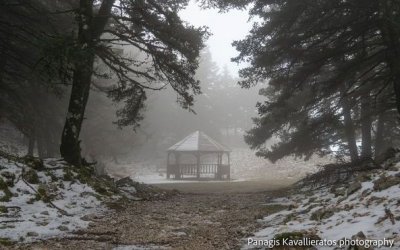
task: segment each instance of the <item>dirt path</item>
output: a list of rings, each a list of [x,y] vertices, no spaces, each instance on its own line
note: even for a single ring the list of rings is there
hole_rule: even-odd
[[[181,183],[177,182],[173,183],[155,184],[154,185],[164,189],[176,189],[184,193],[244,193],[248,193],[261,192],[271,190],[276,190],[284,188],[296,182],[295,180],[285,179],[254,179],[256,180],[236,181],[230,181],[213,182],[211,181],[207,182],[203,182]]]
[[[177,249],[238,249],[242,243],[242,239],[250,235],[261,226],[255,220],[282,208],[278,206],[266,205],[266,199],[283,194],[284,190],[275,191],[269,191],[245,193],[230,192],[190,193],[181,193],[168,198],[166,200],[138,201],[126,204],[113,204],[118,209],[105,215],[92,217],[88,228],[67,238],[56,240],[52,240],[23,247],[23,249],[112,249],[119,245],[118,249],[136,249],[140,246],[144,249],[162,249],[166,248]]]

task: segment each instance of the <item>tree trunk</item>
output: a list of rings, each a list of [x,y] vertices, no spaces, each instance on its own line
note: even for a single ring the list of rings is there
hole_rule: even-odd
[[[45,149],[43,137],[41,135],[36,137],[37,138],[36,142],[37,140],[37,144],[38,154],[39,158],[45,158],[46,156],[46,151]]]
[[[393,4],[397,4],[389,1],[380,1],[380,21],[379,26],[382,36],[383,43],[385,44],[387,49],[386,56],[386,60],[389,66],[393,80],[393,84],[396,101],[396,107],[399,114],[400,114],[400,41],[400,35],[398,29],[398,24],[397,19],[399,18],[392,13],[395,11]]]
[[[361,97],[361,122],[362,144],[362,148],[361,157],[364,158],[368,158],[372,157],[372,152],[371,148],[372,144],[372,137],[371,133],[372,129],[372,123],[371,104],[371,100],[369,92],[368,93]]]
[[[35,139],[36,141],[35,134],[35,130],[32,128],[29,135],[28,140],[28,151],[27,155],[29,156],[33,156],[34,155]]]
[[[99,9],[97,16],[93,17],[93,0],[79,0],[79,11],[77,18],[79,26],[77,50],[79,50],[80,58],[74,65],[73,80],[71,93],[66,120],[62,134],[60,150],[61,156],[68,162],[76,166],[82,166],[82,161],[79,137],[84,117],[85,110],[89,95],[95,55],[95,40],[100,37],[109,18],[114,0],[103,0]]]
[[[116,155],[114,153],[113,155],[113,160],[115,164],[120,164]],[[94,157],[92,157],[93,162],[94,161]]]
[[[46,142],[45,140],[46,146],[46,153],[47,153],[46,157],[56,157],[57,153],[56,149],[55,151],[56,146],[55,139],[54,141],[54,136],[53,132],[49,132],[47,135]]]
[[[377,124],[377,128],[376,132],[375,137],[374,154],[375,158],[385,152],[385,139],[384,141],[385,135],[385,125],[386,115],[385,113],[381,113],[378,117]]]
[[[359,158],[357,145],[356,142],[356,138],[354,124],[351,115],[351,108],[348,97],[346,95],[346,89],[345,85],[342,85],[341,89],[342,101],[343,114],[344,118],[344,123],[345,133],[348,144],[348,148],[350,153],[350,157],[352,162],[356,161]]]
[[[42,136],[43,136],[43,145],[46,152],[46,155],[44,155],[48,158],[54,157],[57,155],[57,151],[55,149],[57,144],[55,140],[55,134],[54,130],[57,125],[55,123],[53,124],[49,124],[45,123],[47,124],[43,124],[44,128]]]
[[[84,116],[85,110],[89,95],[90,89],[92,71],[93,65],[93,61],[94,57],[92,56],[87,60],[88,62],[87,67],[91,66],[90,69],[81,69],[77,68],[74,73],[73,80],[73,84],[68,108],[68,112],[62,135],[60,150],[61,156],[68,162],[76,166],[81,166],[82,163],[79,137],[81,129]]]

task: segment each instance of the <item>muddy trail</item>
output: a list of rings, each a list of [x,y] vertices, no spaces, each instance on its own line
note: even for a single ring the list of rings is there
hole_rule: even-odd
[[[250,236],[262,226],[256,220],[284,208],[278,205],[268,205],[266,201],[270,198],[284,195],[288,191],[283,188],[273,190],[252,192],[224,192],[186,193],[180,192],[163,199],[108,204],[114,209],[106,214],[88,216],[90,223],[88,228],[58,239],[53,239],[33,244],[14,246],[18,249],[121,249],[127,250],[132,249],[238,249],[245,243],[243,239]]]

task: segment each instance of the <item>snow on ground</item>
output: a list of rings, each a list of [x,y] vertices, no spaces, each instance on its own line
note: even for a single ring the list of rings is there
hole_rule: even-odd
[[[400,173],[399,168],[400,163],[391,168],[392,171],[380,170],[369,175],[370,180],[359,180],[349,184],[344,193],[342,188],[304,192],[289,197],[276,199],[268,203],[290,205],[291,210],[285,210],[268,216],[259,221],[266,227],[245,240],[244,249],[254,248],[275,239],[279,234],[286,233],[301,232],[302,237],[316,236],[323,240],[335,241],[339,245],[341,239],[354,239],[383,240],[394,240],[394,249],[400,248],[400,210]],[[335,247],[326,245],[317,249],[331,249]],[[393,215],[392,221],[389,214]],[[363,232],[356,236],[361,231]]]
[[[13,185],[6,187],[13,194],[7,200],[3,185],[3,191],[0,195],[0,232],[0,238],[16,241],[23,241],[28,242],[40,239],[63,235],[71,231],[87,227],[89,221],[85,221],[84,216],[94,213],[100,213],[106,210],[97,197],[100,196],[91,187],[78,181],[73,182],[65,180],[65,174],[64,169],[66,167],[64,162],[51,159],[44,161],[45,170],[41,171],[34,171],[24,164],[10,161],[0,157],[0,177],[3,181],[14,181]],[[51,202],[44,201],[43,197],[51,196]],[[37,173],[38,180],[35,180],[33,172]],[[38,192],[45,195],[41,198],[38,196]],[[25,177],[22,178],[23,171]]]

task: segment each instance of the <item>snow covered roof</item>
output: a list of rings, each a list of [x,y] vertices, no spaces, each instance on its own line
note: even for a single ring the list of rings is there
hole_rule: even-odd
[[[203,132],[199,131],[196,131],[174,145],[169,148],[168,151],[191,152],[195,151],[208,152],[230,152],[231,150],[227,147],[219,143],[207,135]]]

